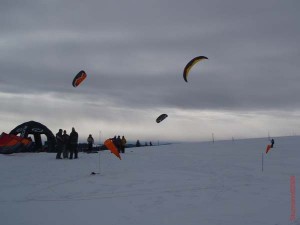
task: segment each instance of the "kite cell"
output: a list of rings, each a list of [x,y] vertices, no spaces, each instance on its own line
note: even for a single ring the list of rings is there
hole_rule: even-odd
[[[87,76],[85,72],[85,70],[84,72],[83,70],[79,72],[74,78],[72,84],[74,87],[77,87]]]
[[[200,56],[193,58],[185,67],[183,73],[183,77],[186,82],[187,82],[187,78],[192,67],[197,63],[205,59],[209,59],[205,56]]]
[[[168,115],[166,114],[161,114],[156,120],[157,123],[159,123],[164,120],[164,119],[168,117]]]

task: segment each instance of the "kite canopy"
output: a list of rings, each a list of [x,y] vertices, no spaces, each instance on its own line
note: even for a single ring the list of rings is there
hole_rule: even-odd
[[[24,138],[11,134],[7,134],[3,132],[0,136],[0,154],[10,154],[20,152],[24,152],[31,151],[33,147],[33,143],[32,142],[30,139]]]
[[[85,70],[84,72],[83,70],[79,72],[74,78],[72,84],[74,87],[77,87],[87,76],[85,72]]]
[[[209,59],[205,56],[198,56],[194,58],[185,66],[183,73],[183,77],[186,82],[187,82],[187,78],[192,67],[197,63],[205,59]]]
[[[159,123],[164,120],[164,119],[168,117],[168,115],[166,114],[161,114],[156,120],[157,123]]]

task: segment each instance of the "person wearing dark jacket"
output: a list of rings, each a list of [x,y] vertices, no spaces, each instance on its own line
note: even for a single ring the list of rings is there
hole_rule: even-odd
[[[116,140],[116,146],[118,150],[119,153],[121,153],[121,141],[122,143],[120,136],[118,136]]]
[[[70,158],[68,159],[73,159],[73,155],[74,153],[74,158],[77,159],[78,157],[78,134],[75,130],[75,128],[72,128],[72,130],[70,134],[69,140],[70,150]]]
[[[273,138],[271,140],[271,148],[273,148],[275,142]]]
[[[64,144],[63,151],[63,156],[64,160],[66,158],[68,158],[69,152],[69,136],[66,132],[66,130],[64,130],[63,137]]]
[[[57,145],[56,148],[57,150],[56,159],[62,159],[61,156],[63,149],[64,143],[63,138],[62,129],[59,129],[59,131],[56,135],[56,141]]]
[[[136,147],[140,147],[141,145],[139,140],[137,140],[136,145]]]
[[[125,146],[127,142],[126,138],[123,136],[122,135],[121,144],[121,153],[125,153]]]
[[[117,146],[117,137],[115,136],[112,138],[111,139],[112,141],[115,146]]]

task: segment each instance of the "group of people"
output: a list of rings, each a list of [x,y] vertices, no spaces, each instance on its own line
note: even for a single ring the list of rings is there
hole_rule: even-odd
[[[73,159],[73,155],[76,160],[78,157],[78,133],[76,132],[74,126],[69,136],[66,131],[66,130],[59,129],[58,133],[56,135],[56,151],[57,149],[56,159]],[[123,135],[122,138],[119,136],[114,136],[114,137],[110,139],[112,140],[119,152],[120,153],[125,153],[125,146],[127,142],[126,138]],[[90,133],[87,139],[88,147],[87,153],[91,153],[92,152],[94,141],[94,139]]]
[[[119,136],[115,136],[111,139],[118,150],[119,153],[125,153],[125,146],[127,142],[126,138],[123,135],[122,138],[118,135]]]
[[[119,153],[125,153],[125,146],[127,142],[127,141],[123,135],[122,138],[119,136],[115,136],[112,138],[111,139],[118,150]],[[90,133],[87,139],[88,147],[88,148],[87,152],[90,153],[92,152],[92,148],[94,143],[94,139]]]
[[[56,135],[57,150],[56,159],[68,159],[73,159],[73,155],[76,160],[78,157],[78,133],[76,132],[74,126],[69,136],[66,131],[66,130],[59,129],[58,133]],[[63,155],[63,158],[62,157],[61,155]]]
[[[141,147],[142,146],[139,140],[138,139],[135,146],[137,147]],[[149,145],[152,146],[153,146],[152,142],[150,141]],[[145,146],[148,146],[148,144],[149,143],[145,142]]]

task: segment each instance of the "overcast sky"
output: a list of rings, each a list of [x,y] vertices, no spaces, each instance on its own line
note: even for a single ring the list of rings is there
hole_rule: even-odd
[[[300,0],[294,0],[225,0],[95,0],[0,0],[0,104],[0,127],[2,132],[9,132],[21,123],[32,120],[45,124],[55,135],[59,128],[66,129],[68,134],[73,126],[78,131],[81,140],[85,140],[90,132],[98,142],[114,135],[124,135],[130,140],[153,141],[199,141],[211,139],[213,132],[216,139],[224,139],[271,136],[300,134],[300,12]],[[182,73],[185,66],[192,58],[201,55],[208,56],[208,60],[202,61],[195,65],[190,72],[187,83],[183,80]],[[77,88],[72,87],[72,80],[81,69],[87,72],[87,79]],[[162,112],[169,115],[167,119],[158,124],[154,121]]]

